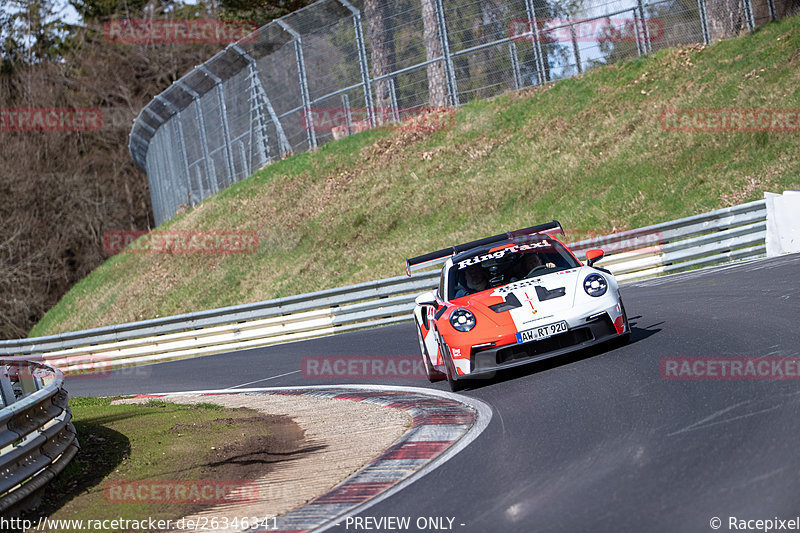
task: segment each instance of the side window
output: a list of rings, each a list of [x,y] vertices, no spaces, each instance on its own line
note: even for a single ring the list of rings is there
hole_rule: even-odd
[[[438,290],[438,297],[443,300],[445,299],[445,269],[442,269]]]

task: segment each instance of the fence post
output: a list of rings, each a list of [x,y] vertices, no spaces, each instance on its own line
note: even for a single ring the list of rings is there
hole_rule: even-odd
[[[701,29],[703,37],[704,43],[708,46],[711,42],[710,35],[708,25],[706,10],[705,0],[697,0],[701,25]]]
[[[167,99],[160,95],[156,95],[155,99],[161,102],[166,106],[170,107],[175,112],[173,120],[175,121],[178,136],[179,148],[182,155],[183,169],[185,177],[187,192],[190,206],[196,205],[192,198],[193,191],[191,185],[191,178],[188,160],[188,153],[186,148],[185,137],[182,123],[181,110]],[[201,198],[197,203],[203,199]]]
[[[245,177],[249,177],[252,173],[247,158],[247,154],[244,145],[244,141],[239,141],[240,154],[242,167],[242,171]]]
[[[638,6],[640,18],[642,25],[644,37],[645,44],[645,48],[646,52],[652,52],[651,38],[649,32],[649,25],[645,17],[644,4],[643,0],[638,0]],[[634,11],[634,22],[636,21],[635,10]],[[637,42],[638,40],[638,34],[637,36]]]
[[[452,59],[449,46],[449,38],[442,4],[442,0],[435,0],[437,16],[437,21],[444,58],[445,71],[450,97],[451,105],[457,108],[460,104],[458,94],[457,86]]]
[[[350,104],[348,95],[344,92],[341,96],[343,108],[345,114],[346,128],[346,132],[348,136],[352,134],[352,117]]]
[[[302,46],[302,40],[300,34],[284,21],[284,20],[278,19],[275,21],[288,33],[293,37],[294,41],[295,52],[303,106],[305,110],[306,116],[307,135],[310,149],[315,149],[317,145],[315,130],[307,81],[307,77]]]
[[[396,124],[400,122],[400,118],[397,100],[396,88],[394,78],[390,77],[388,80],[389,83],[390,101],[392,116]]]
[[[745,17],[749,32],[755,30],[754,15],[752,9],[752,5],[751,0],[742,0],[745,14]]]
[[[235,172],[235,168],[233,160],[233,154],[231,148],[231,139],[227,115],[227,109],[225,99],[224,91],[222,87],[222,79],[217,76],[213,73],[203,64],[198,68],[215,82],[215,90],[218,102],[218,107],[223,133],[223,138],[224,148],[228,177],[226,181],[228,186],[234,182]]]
[[[156,179],[154,183],[149,177],[153,166],[148,162],[147,167],[148,180],[150,184],[151,197],[151,201],[153,205],[153,211],[156,225],[165,219],[165,208],[163,190],[164,183],[163,179]],[[151,132],[151,137],[149,144],[157,143],[156,134],[156,130],[145,123],[141,123],[140,125]]]
[[[643,55],[643,46],[640,39],[640,25],[641,21],[637,17],[636,9],[634,8],[632,11],[633,15],[634,31],[638,57]]]
[[[509,44],[509,52],[512,65],[512,72],[514,83],[516,89],[521,89],[521,77],[519,65],[517,56],[517,52],[515,42],[512,40]]]
[[[198,128],[200,137],[200,141],[203,157],[203,161],[206,172],[206,176],[211,186],[212,193],[216,193],[219,189],[216,180],[216,176],[213,163],[209,154],[207,136],[203,112],[199,103],[200,95],[190,87],[187,86],[182,80],[178,80],[176,83],[193,98],[193,102],[196,118],[198,122]]]
[[[163,185],[163,179],[158,179],[154,182],[150,178],[150,171],[147,172],[150,186],[151,201],[155,218],[158,224],[161,218],[161,212],[164,206],[163,201],[163,197],[161,189]],[[151,133],[151,137],[147,144],[153,144],[156,140],[156,130],[146,123],[141,121],[140,125]],[[145,108],[150,115],[155,116],[158,120],[162,120],[151,110]],[[148,170],[151,168],[148,163]]]
[[[538,23],[536,19],[536,14],[535,7],[533,4],[533,0],[525,0],[526,12],[529,20],[528,21],[529,31],[532,37],[534,46],[534,60],[536,65],[537,75],[537,82],[540,85],[546,82],[544,68],[544,62]]]
[[[771,21],[775,21],[776,19],[776,13],[775,9],[774,0],[767,0],[768,7]]]
[[[365,43],[363,35],[363,28],[360,10],[356,8],[347,0],[339,0],[339,2],[349,10],[353,15],[355,34],[358,51],[359,63],[365,102],[365,106],[367,111],[368,124],[370,128],[375,127],[374,108],[367,56]],[[350,133],[350,127],[348,124],[348,136]],[[347,107],[349,115],[349,104]]]
[[[198,190],[199,188],[201,198],[205,197],[205,193],[202,182],[202,174],[199,166],[195,166],[196,171],[196,175]]]
[[[266,163],[270,158],[269,153],[269,144],[268,133],[266,130],[266,123],[260,105],[257,104],[258,96],[254,84],[251,78],[250,82],[249,107],[249,113],[250,127],[248,132],[250,152],[249,157],[249,164],[252,165],[254,148],[257,152],[258,162],[256,166],[260,167]]]
[[[232,45],[230,48],[238,53],[249,62],[251,82],[255,87],[254,89],[258,96],[258,100],[263,99],[263,104],[266,108],[272,122],[275,127],[278,138],[278,144],[281,157],[289,153],[293,152],[291,145],[288,141],[281,123],[273,107],[264,87],[259,78],[255,59],[237,45]],[[260,107],[261,102],[256,101],[256,105]]]

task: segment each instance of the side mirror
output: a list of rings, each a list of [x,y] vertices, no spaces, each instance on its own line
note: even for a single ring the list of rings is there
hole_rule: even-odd
[[[591,267],[595,263],[604,257],[604,253],[602,249],[591,249],[586,252],[587,265]]]
[[[419,295],[415,299],[415,303],[420,306],[430,305],[437,309],[438,304],[435,292],[433,291],[428,291]]]

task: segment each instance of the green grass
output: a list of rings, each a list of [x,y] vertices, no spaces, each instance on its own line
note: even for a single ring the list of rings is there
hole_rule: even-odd
[[[227,409],[214,404],[203,403],[192,406],[160,401],[150,401],[142,405],[110,405],[115,398],[71,398],[70,404],[81,450],[65,469],[48,487],[43,505],[36,513],[48,516],[52,519],[68,519],[75,518],[140,520],[145,517],[157,519],[177,519],[200,508],[196,505],[181,505],[173,503],[154,504],[108,501],[104,489],[113,482],[148,481],[163,483],[172,481],[210,479],[207,468],[216,461],[212,447],[218,448],[221,443],[243,440],[246,431],[248,438],[271,434],[268,426],[254,423],[255,412],[245,409]]]
[[[404,258],[484,236],[557,218],[564,225],[569,240],[643,226],[761,198],[765,190],[779,192],[800,186],[799,133],[692,133],[664,131],[659,120],[662,110],[674,108],[800,108],[800,16],[773,23],[749,35],[707,46],[665,50],[628,62],[600,68],[544,88],[511,93],[486,101],[472,102],[457,111],[453,128],[432,132],[385,130],[365,132],[272,164],[163,226],[174,230],[255,230],[259,239],[258,252],[244,255],[116,255],[78,284],[30,332],[36,336],[262,300],[404,274]]]

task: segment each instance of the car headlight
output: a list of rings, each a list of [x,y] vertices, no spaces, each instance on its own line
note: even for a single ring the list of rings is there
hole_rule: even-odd
[[[606,293],[608,285],[604,277],[600,274],[592,273],[585,278],[583,285],[585,292],[589,295],[595,297],[600,297]]]
[[[474,328],[476,324],[476,320],[473,314],[466,309],[461,308],[454,310],[450,317],[450,322],[453,328],[458,331],[465,332],[469,331]]]

